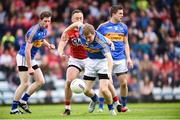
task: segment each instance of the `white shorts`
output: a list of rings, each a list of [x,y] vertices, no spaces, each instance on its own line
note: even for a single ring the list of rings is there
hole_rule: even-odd
[[[26,58],[23,56],[19,54],[17,54],[16,57],[17,66],[26,66],[27,68],[27,65]],[[32,66],[37,65],[36,61],[34,59],[32,60],[31,61]]]
[[[105,59],[92,59],[88,58],[87,61],[87,63],[85,65],[85,71],[84,76],[93,77],[97,77],[99,73],[100,74],[108,74],[108,65],[106,57]]]
[[[71,57],[70,56],[68,63],[68,67],[73,66],[80,70],[80,71],[84,70],[86,61],[88,59],[79,59]]]
[[[122,60],[113,61],[113,73],[115,74],[119,73],[123,73],[128,72],[128,67],[127,66],[126,59],[122,59]]]

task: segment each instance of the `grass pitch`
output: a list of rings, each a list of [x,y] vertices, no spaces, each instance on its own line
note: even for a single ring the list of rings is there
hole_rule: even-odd
[[[69,116],[63,116],[61,115],[64,110],[64,105],[60,104],[50,105],[30,105],[30,108],[33,113],[32,114],[12,115],[9,114],[10,108],[10,106],[0,106],[0,119],[15,119],[22,120],[33,119],[37,119],[48,120],[55,119],[59,120],[63,119],[68,120],[114,120],[173,120],[180,120],[180,103],[149,103],[147,104],[128,104],[130,111],[129,111],[125,113],[120,113],[119,112],[117,116],[111,116],[108,111],[106,105],[104,109],[105,109],[103,113],[98,113],[97,110],[97,105],[95,111],[92,113],[88,113],[87,110],[88,104],[72,104],[71,109],[72,107],[71,115]]]

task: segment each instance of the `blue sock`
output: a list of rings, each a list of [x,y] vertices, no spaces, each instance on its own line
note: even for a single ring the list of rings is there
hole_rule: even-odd
[[[97,102],[98,98],[98,97],[95,93],[94,96],[91,97],[91,98],[93,102]]]
[[[105,98],[100,97],[99,100],[99,108],[102,109],[103,109],[104,99]]]
[[[127,106],[126,105],[127,99],[127,97],[125,97],[121,96],[121,99],[123,107]]]
[[[12,108],[12,110],[17,109],[19,102],[20,101],[13,101],[12,106],[11,110]]]
[[[23,101],[28,101],[28,100],[30,96],[29,96],[26,92],[22,98]]]
[[[114,108],[113,109],[113,104],[108,104],[108,108],[109,110],[113,110]]]

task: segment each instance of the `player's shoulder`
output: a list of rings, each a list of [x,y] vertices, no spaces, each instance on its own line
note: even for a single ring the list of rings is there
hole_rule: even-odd
[[[97,40],[103,41],[105,38],[102,34],[97,31],[96,32],[96,40],[99,39]]]
[[[123,28],[127,29],[127,25],[125,23],[121,22],[119,23],[121,24]]]
[[[100,24],[97,29],[107,26],[107,24],[110,22],[108,21],[105,22]]]
[[[32,26],[28,29],[28,32],[37,31],[39,28],[39,24],[36,24]]]
[[[96,36],[99,37],[103,37],[103,35],[98,31],[96,31]]]

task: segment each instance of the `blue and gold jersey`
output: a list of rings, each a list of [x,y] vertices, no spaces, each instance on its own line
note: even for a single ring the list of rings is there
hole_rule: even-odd
[[[39,24],[35,24],[37,25],[32,26],[27,32],[25,36],[26,40],[27,40],[31,40],[27,42],[32,42],[30,43],[34,45],[32,47],[31,50],[31,59],[33,59],[35,55],[41,46],[43,42],[43,39],[45,39],[47,35],[47,29],[43,28],[40,27]],[[25,56],[25,51],[26,43],[27,41],[25,41],[25,42],[20,48],[19,52],[18,52],[20,55]]]
[[[126,36],[127,38],[128,34],[128,30],[127,26],[123,23],[120,22],[120,23],[115,24],[109,21],[107,22],[106,22],[102,24],[98,27],[97,31],[106,37],[110,40],[113,41],[115,48],[115,50],[113,51],[111,51],[112,56],[113,60],[118,60],[125,59],[126,57],[125,52],[124,41]]]
[[[82,28],[81,27],[79,28],[81,41],[83,46],[87,52],[88,57],[92,59],[101,59],[105,58],[104,54],[111,51],[110,50],[110,49],[108,45],[105,37],[96,31],[95,33],[95,37],[93,42],[91,43],[87,43],[84,37],[82,32]]]

